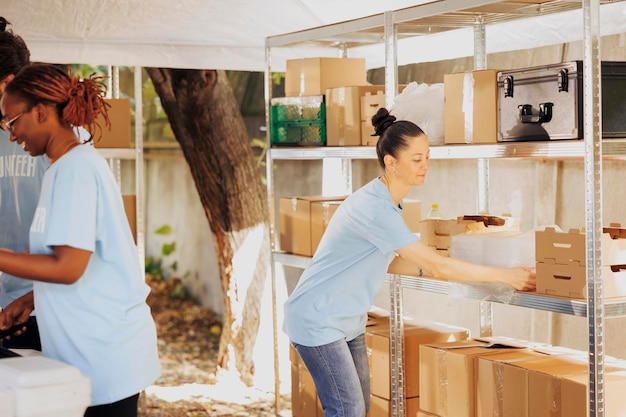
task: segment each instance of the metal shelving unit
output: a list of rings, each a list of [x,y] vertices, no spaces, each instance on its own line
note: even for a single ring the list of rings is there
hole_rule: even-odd
[[[466,298],[534,309],[583,317],[587,317],[587,302],[583,300],[566,298],[512,290],[503,298],[501,288],[491,285],[486,285],[456,282],[450,282],[426,277],[396,276],[402,288],[446,295],[455,295],[461,292]],[[307,257],[280,252],[274,252],[274,261],[287,266],[305,269],[311,259]],[[618,298],[614,299],[608,299],[604,302],[605,310],[605,317],[620,317],[626,315],[626,298]],[[387,278],[388,283],[393,280],[393,275],[389,274]]]
[[[435,160],[456,159],[500,159],[504,158],[521,159],[552,159],[556,160],[575,159],[583,160],[585,156],[585,140],[557,140],[559,141],[531,142],[514,142],[491,144],[430,146],[431,159]],[[375,147],[317,147],[283,148],[278,147],[269,149],[268,153],[272,160],[313,160],[327,158],[354,159],[377,159]],[[602,141],[603,155],[603,160],[626,160],[626,139],[606,139]]]
[[[99,154],[103,156],[107,161],[118,182],[121,187],[121,160],[127,160],[134,161],[135,197],[136,195],[136,241],[138,257],[141,265],[145,263],[145,230],[144,207],[145,184],[144,179],[143,148],[143,123],[135,123],[135,146],[132,148],[97,148]],[[141,67],[135,67],[134,72],[134,82],[135,120],[139,121],[143,119],[142,108],[143,97],[142,84],[142,71]],[[111,89],[114,97],[119,99],[119,73],[117,67],[111,67],[110,69],[113,87]]]
[[[575,1],[554,0],[538,3],[492,0],[441,0],[359,19],[273,37],[266,38],[266,117],[269,126],[269,105],[271,97],[271,49],[282,47],[335,47],[345,55],[348,48],[385,43],[385,74],[386,100],[388,105],[393,102],[393,92],[397,91],[397,56],[398,40],[414,36],[423,36],[461,28],[474,28],[475,69],[486,69],[485,25],[568,11],[582,9],[584,22],[584,140],[441,146],[431,146],[431,159],[477,159],[479,188],[477,197],[479,209],[488,209],[488,194],[489,160],[496,158],[582,160],[585,166],[585,189],[587,244],[587,300],[572,300],[515,291],[507,301],[511,305],[587,317],[589,340],[589,417],[604,417],[604,322],[604,317],[626,316],[626,300],[604,300],[601,275],[602,193],[601,186],[602,160],[626,159],[626,139],[601,140],[599,25],[600,4],[610,1],[590,0]],[[375,149],[368,147],[323,148],[272,148],[268,131],[267,184],[270,219],[270,236],[273,252],[272,279],[275,279],[274,262],[301,268],[307,267],[308,258],[286,254],[275,250],[278,246],[275,234],[275,202],[272,166],[272,159],[306,160],[327,158],[356,159],[376,159]],[[451,283],[431,279],[387,275],[391,293],[392,416],[404,416],[402,360],[402,288],[444,294],[449,293]],[[490,332],[491,303],[502,301],[493,297],[489,289],[465,283],[464,296],[481,301],[481,330],[484,321]],[[274,339],[277,340],[276,314],[274,309]],[[279,410],[279,383],[277,379],[277,414]],[[278,356],[275,348],[275,367],[278,376]],[[273,299],[275,303],[275,282]]]

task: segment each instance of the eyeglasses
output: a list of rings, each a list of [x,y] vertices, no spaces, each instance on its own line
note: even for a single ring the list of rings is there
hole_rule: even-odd
[[[7,131],[13,132],[13,126],[16,121],[23,115],[27,113],[32,109],[28,108],[21,112],[17,115],[11,119],[9,120],[4,119],[0,120],[0,129]]]

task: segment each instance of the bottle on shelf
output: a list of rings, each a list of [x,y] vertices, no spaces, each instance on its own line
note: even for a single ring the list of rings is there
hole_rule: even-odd
[[[426,218],[429,219],[433,219],[442,220],[443,218],[439,210],[439,208],[438,204],[432,204],[429,212]]]

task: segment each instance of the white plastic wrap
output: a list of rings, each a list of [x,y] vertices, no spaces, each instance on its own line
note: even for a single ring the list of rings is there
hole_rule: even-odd
[[[432,84],[430,85],[424,83],[420,84],[411,81],[405,88],[395,99],[390,113],[395,116],[398,120],[408,120],[414,122],[427,134],[430,145],[444,145],[444,87],[443,83]]]

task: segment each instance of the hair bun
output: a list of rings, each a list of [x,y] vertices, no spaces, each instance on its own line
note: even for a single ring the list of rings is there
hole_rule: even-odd
[[[375,132],[373,136],[381,136],[388,127],[392,125],[396,121],[396,117],[390,114],[388,110],[383,107],[378,110],[376,114],[372,118],[372,124],[375,128]]]
[[[0,17],[0,32],[4,32],[6,30],[7,24],[10,24],[4,17]]]

